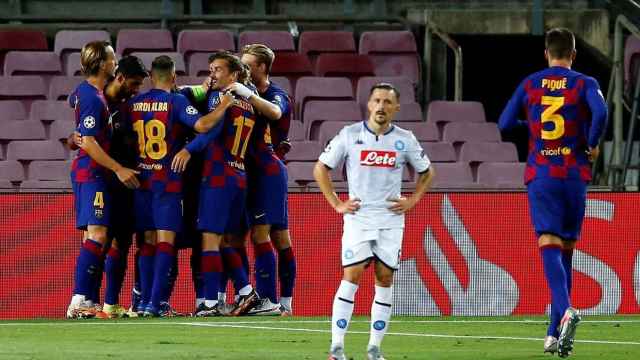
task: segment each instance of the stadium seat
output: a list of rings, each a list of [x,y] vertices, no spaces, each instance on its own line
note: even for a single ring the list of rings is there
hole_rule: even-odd
[[[8,180],[6,180],[0,179],[0,192],[15,192],[16,189],[12,183]]]
[[[353,92],[351,82],[346,78],[334,78],[312,77],[301,77],[296,84],[296,89],[295,98],[297,103],[299,115],[304,109],[305,103],[310,100],[353,100]]]
[[[635,79],[629,79],[632,75],[632,58],[634,54],[640,54],[640,39],[634,36],[628,36],[625,43],[624,56],[624,77],[625,83],[628,83],[630,80],[635,81]]]
[[[303,122],[305,126],[305,133],[307,138],[314,139],[318,138],[320,124],[324,121],[333,121],[352,122],[364,120],[359,105],[354,101],[321,101],[315,100],[307,102],[304,109]]]
[[[0,122],[11,120],[19,120],[27,118],[27,113],[24,106],[20,101],[14,100],[2,100],[0,103]]]
[[[203,77],[189,76],[178,76],[176,80],[176,84],[179,86],[188,86],[199,85],[203,83],[204,79]]]
[[[274,83],[280,87],[289,94],[290,97],[293,98],[293,95],[291,82],[287,77],[281,76],[270,76],[270,81]]]
[[[287,155],[287,161],[316,161],[324,148],[319,142],[315,141],[291,141],[291,151]]]
[[[438,124],[449,122],[486,122],[484,107],[482,103],[474,101],[433,101],[429,103],[427,111],[427,121]]]
[[[313,69],[311,63],[306,55],[295,53],[281,53],[276,55],[271,71],[271,75],[276,76],[282,76],[288,78],[293,88],[295,88],[298,79],[304,76],[309,76],[313,75]]]
[[[514,144],[509,142],[465,142],[461,147],[459,155],[459,161],[468,162],[518,162],[518,156],[516,148]]]
[[[334,121],[326,121],[328,122],[323,122],[320,126],[318,133],[318,139],[312,138],[310,140],[317,140],[322,147],[326,146],[329,142],[332,139],[336,136],[343,127],[354,124],[354,122]]]
[[[332,77],[345,77],[350,78],[354,89],[357,85],[358,79],[365,76],[370,76],[374,75],[374,67],[367,55],[353,54],[337,54],[332,53],[328,54],[322,54],[318,56],[315,69],[315,76]]]
[[[295,51],[294,41],[292,35],[286,31],[245,31],[240,34],[238,40],[238,49],[241,50],[246,45],[259,43],[267,46],[275,52],[280,52]]]
[[[0,122],[0,140],[41,140],[46,138],[44,126],[41,122],[28,120],[15,120],[13,121],[6,121]]]
[[[50,125],[49,134],[49,139],[58,141],[59,140],[66,140],[70,134],[76,130],[76,126],[75,121],[55,121]]]
[[[479,165],[477,175],[477,182],[487,187],[498,189],[507,188],[524,188],[524,174],[526,163],[504,162],[484,162]]]
[[[20,185],[20,192],[49,192],[57,190],[70,190],[72,186],[70,178],[65,180],[52,180],[48,181],[34,180],[27,180],[23,181]]]
[[[300,185],[308,185],[313,182],[315,182],[313,175],[313,169],[315,165],[315,162],[300,162],[292,161],[287,164],[289,178],[295,182]],[[333,181],[343,181],[342,170],[341,168],[330,171],[330,175]]]
[[[455,150],[452,144],[444,142],[419,142],[431,162],[456,162],[457,158]]]
[[[46,140],[44,141],[13,141],[8,144],[7,151],[7,158],[14,160],[66,160],[66,156],[65,151],[61,142],[56,140]]]
[[[3,146],[0,146],[0,160],[4,160],[6,158],[4,148]]]
[[[75,113],[73,108],[71,108],[67,101],[43,100],[37,100],[32,103],[29,118],[30,120],[44,122],[44,123],[59,122],[63,122],[72,124],[72,127],[75,123]]]
[[[177,51],[183,54],[186,60],[192,53],[203,52],[209,54],[218,50],[226,50],[235,52],[236,48],[233,33],[226,30],[183,30],[178,34],[177,43]]]
[[[475,185],[471,169],[467,163],[461,162],[455,162],[451,163],[431,163],[437,175],[433,179],[432,186],[435,188],[473,188]]]
[[[409,103],[401,104],[400,109],[396,114],[393,121],[400,122],[422,122],[423,117],[423,113],[419,103]]]
[[[174,46],[172,36],[170,31],[165,29],[123,29],[118,32],[116,46],[116,52],[122,56],[128,55],[133,52],[174,52]]]
[[[15,160],[9,160],[5,161],[0,161],[0,180],[17,181],[21,181],[25,179],[25,174],[23,165],[19,162]]]
[[[64,65],[65,74],[68,76],[79,76],[83,75],[81,70],[80,59],[80,53],[72,53],[67,57],[66,62]]]
[[[359,54],[369,55],[375,68],[375,72],[377,76],[405,76],[416,85],[420,80],[420,67],[415,38],[412,32],[408,31],[373,31],[361,33],[359,46]]]
[[[141,59],[147,69],[151,70],[151,65],[154,59],[159,56],[164,55],[168,56],[174,61],[175,65],[175,70],[177,75],[186,75],[186,69],[184,59],[182,53],[172,52],[133,52],[130,54],[136,56]]]
[[[300,34],[298,48],[298,52],[309,57],[312,63],[315,64],[315,61],[318,55],[325,53],[356,53],[356,46],[353,33],[346,31],[305,31]]]
[[[306,139],[306,131],[305,133],[306,128],[302,122],[298,120],[292,120],[290,123],[290,127],[288,136],[291,141],[301,141]]]
[[[418,141],[436,142],[439,141],[439,132],[436,126],[432,124],[423,122],[405,122],[397,125],[404,129],[411,131],[414,135]]]
[[[107,31],[99,30],[61,30],[56,33],[54,41],[54,51],[65,65],[70,53],[75,52],[80,52],[83,46],[88,43],[94,41],[110,41],[110,35]]]
[[[6,54],[4,64],[4,72],[5,76],[27,75],[62,75],[62,69],[60,61],[56,53],[52,52],[17,51],[16,51],[11,51]]]
[[[415,103],[415,91],[412,82],[406,77],[366,77],[359,78],[356,90],[357,92],[356,96],[357,102],[365,106],[367,104],[372,86],[382,82],[389,83],[395,86],[400,93],[400,104],[411,103]]]
[[[501,136],[496,123],[477,123],[455,122],[445,124],[443,131],[443,141],[454,143],[464,142],[468,141],[475,142],[501,142]]]
[[[46,99],[48,92],[44,79],[40,76],[34,75],[26,75],[22,76],[6,76],[0,77],[0,100],[20,100],[27,110],[30,106],[32,101],[39,99]]]
[[[27,173],[28,173],[28,180],[65,180],[69,178],[71,169],[71,160],[66,161],[33,161],[29,164]]]
[[[209,61],[208,61],[210,54],[208,53],[194,53],[190,56],[189,63],[189,76],[202,77],[208,76],[210,74],[209,67]]]
[[[81,76],[56,76],[51,78],[48,95],[48,99],[56,101],[59,100],[66,100],[68,97],[85,78]]]
[[[29,30],[2,30],[0,33],[0,68],[3,68],[5,54],[9,51],[18,50],[22,51],[39,50],[44,51],[48,50],[48,46],[46,36],[43,31]]]

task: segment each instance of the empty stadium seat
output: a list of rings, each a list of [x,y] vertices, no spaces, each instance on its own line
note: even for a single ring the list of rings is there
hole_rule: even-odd
[[[41,122],[28,120],[15,120],[13,121],[6,121],[0,122],[0,140],[40,140],[46,138],[44,126]]]
[[[25,179],[24,167],[21,163],[15,160],[8,160],[6,161],[0,161],[0,180],[17,181],[21,181]]]
[[[427,121],[435,123],[458,122],[486,122],[484,107],[482,103],[474,101],[431,101],[428,106],[427,115]]]
[[[295,53],[281,53],[276,55],[275,59],[272,65],[271,75],[276,76],[282,76],[288,78],[293,88],[295,88],[298,79],[304,76],[309,76],[313,75],[313,69],[310,61],[306,55]]]
[[[377,76],[405,76],[416,85],[420,80],[420,67],[415,38],[412,32],[408,31],[373,31],[363,33],[360,38],[359,49],[360,54],[369,55],[375,68],[375,72]]]
[[[110,36],[107,31],[99,30],[61,30],[56,33],[54,41],[54,51],[60,58],[64,64],[66,59],[71,52],[80,52],[83,46],[88,43],[94,41],[110,41]]]
[[[362,120],[363,118],[359,105],[354,101],[321,101],[315,100],[307,102],[304,109],[303,120],[305,127],[306,138],[313,139],[317,139],[318,137],[320,124],[324,121],[330,121],[353,122]]]
[[[320,144],[323,147],[327,145],[331,139],[336,136],[343,127],[354,124],[354,122],[326,121],[328,122],[323,122],[320,126],[318,133],[318,138],[316,139],[312,138],[311,140],[317,140]]]
[[[457,160],[456,152],[452,144],[444,142],[419,142],[431,162],[456,162]]]
[[[298,49],[299,53],[307,55],[314,65],[318,55],[325,53],[356,53],[356,46],[353,33],[346,31],[305,31],[300,34]]]
[[[338,77],[343,76],[351,79],[353,88],[357,86],[358,79],[365,76],[370,76],[374,75],[374,67],[367,55],[353,54],[329,53],[331,54],[322,54],[318,56],[315,69],[315,76],[334,77]]]
[[[415,91],[412,83],[407,77],[361,77],[358,81],[356,98],[359,103],[366,106],[369,98],[371,88],[378,83],[389,83],[395,86],[398,90],[400,94],[400,104],[411,103],[415,103]]]
[[[179,86],[189,86],[200,85],[203,83],[204,79],[203,77],[189,76],[178,76],[176,80],[176,84]]]
[[[296,89],[295,98],[298,105],[299,112],[304,110],[305,101],[313,100],[353,100],[353,92],[351,82],[346,78],[334,78],[312,77],[301,77],[296,84]]]
[[[68,76],[78,76],[83,75],[81,70],[80,59],[80,53],[71,53],[67,58],[64,67],[65,74]]]
[[[34,180],[27,180],[23,181],[20,185],[20,192],[46,192],[57,191],[70,190],[72,186],[70,179],[65,180],[52,180],[48,181]]]
[[[199,77],[207,76],[210,74],[209,67],[209,61],[208,61],[210,54],[206,53],[194,53],[190,56],[189,63],[189,75]]]
[[[292,35],[286,31],[245,31],[240,34],[238,40],[238,49],[242,49],[245,45],[254,44],[263,44],[267,46],[275,52],[295,51],[294,41]]]
[[[414,135],[418,141],[439,141],[439,132],[436,126],[432,124],[423,122],[406,122],[401,124],[396,124],[402,128],[411,131]]]
[[[47,40],[44,32],[32,30],[2,30],[0,33],[0,69],[3,68],[5,54],[9,51],[16,50],[26,51],[31,50],[40,50],[44,51],[48,50]]]
[[[151,69],[151,65],[154,59],[159,56],[164,55],[168,56],[174,61],[175,65],[175,70],[177,75],[186,75],[186,68],[183,56],[181,53],[173,52],[134,52],[130,54],[135,56],[141,59],[141,60],[147,69]]]
[[[3,192],[14,192],[15,190],[15,188],[12,183],[8,180],[6,180],[0,179],[0,188],[2,191]]]
[[[48,95],[48,99],[56,101],[59,100],[66,100],[68,97],[85,78],[81,76],[56,76],[51,78],[50,82]]]
[[[48,123],[53,122],[67,122],[73,125],[75,124],[75,113],[73,108],[71,108],[67,101],[43,100],[37,100],[32,103],[29,118],[30,120]]]
[[[33,75],[25,75],[23,76],[6,76],[0,77],[0,100],[20,100],[26,109],[30,108],[31,101],[39,99],[45,99],[48,93],[48,89],[43,78],[41,76]]]
[[[306,128],[302,122],[298,120],[292,120],[290,123],[290,127],[288,135],[290,140],[293,141],[301,141],[306,139],[306,131],[305,133]]]
[[[66,140],[72,132],[76,131],[76,126],[75,121],[55,121],[50,125],[49,132],[49,139],[57,141],[60,140]]]
[[[277,85],[290,95],[291,98],[293,98],[293,94],[291,81],[286,77],[282,76],[270,76],[269,78],[271,82],[275,83]]]
[[[28,180],[65,180],[69,178],[71,169],[71,160],[66,161],[32,161],[28,167]]]
[[[27,118],[27,113],[24,106],[20,101],[14,100],[2,100],[0,103],[0,122],[11,120],[18,120]]]
[[[7,151],[7,158],[14,160],[65,160],[66,156],[65,151],[61,142],[56,140],[46,140],[44,141],[12,141],[8,144]]]
[[[287,164],[288,175],[290,179],[299,185],[313,185],[310,183],[315,182],[313,175],[313,169],[315,165],[315,162],[302,162],[292,161]],[[343,181],[342,168],[336,169],[330,171],[331,180],[335,182],[339,182]]]
[[[509,142],[499,143],[501,142],[465,142],[460,149],[459,161],[468,162],[518,162],[518,157],[517,150],[514,144]]]
[[[432,163],[432,166],[435,171],[436,175],[433,179],[432,186],[435,188],[471,188],[475,186],[471,169],[467,163],[461,162],[454,162],[452,163]]]
[[[60,61],[56,53],[52,52],[17,51],[16,51],[11,51],[6,54],[4,64],[4,72],[5,76],[25,75],[58,75],[62,74],[62,69]]]
[[[177,43],[177,51],[183,54],[187,60],[193,52],[198,52],[211,53],[218,50],[226,50],[235,52],[236,48],[233,33],[226,30],[183,30],[178,34]]]
[[[443,140],[452,143],[471,141],[474,142],[498,142],[502,140],[496,123],[476,123],[456,122],[454,123],[447,123],[443,129]]]
[[[504,162],[484,162],[479,165],[477,175],[477,182],[487,187],[494,188],[520,188],[524,187],[524,174],[526,163]]]
[[[319,142],[315,141],[291,141],[291,151],[287,155],[287,161],[316,161],[322,152],[323,146]]]
[[[422,122],[423,116],[422,110],[419,103],[411,103],[401,104],[400,109],[396,114],[393,121],[402,122]]]
[[[116,46],[116,52],[122,56],[127,55],[133,52],[173,52],[174,48],[172,36],[170,31],[165,29],[123,29],[118,32]]]

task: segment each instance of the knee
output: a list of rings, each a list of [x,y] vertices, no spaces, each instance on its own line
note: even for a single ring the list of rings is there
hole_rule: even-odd
[[[392,286],[393,278],[393,274],[387,274],[383,275],[377,275],[376,278],[376,285],[387,288]]]
[[[291,242],[289,237],[288,230],[278,230],[276,231],[272,231],[271,234],[271,239],[275,248],[280,251],[288,248],[291,247]]]
[[[87,230],[88,238],[94,241],[98,242],[103,245],[107,243],[107,228],[102,226],[94,226],[96,227],[91,227]]]
[[[551,245],[556,245],[562,247],[563,247],[563,242],[561,238],[555,235],[551,234],[543,234],[538,238],[538,243],[539,247],[541,247]]]

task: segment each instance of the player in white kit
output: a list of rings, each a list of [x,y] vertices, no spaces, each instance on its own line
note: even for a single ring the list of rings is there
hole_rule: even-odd
[[[332,319],[332,338],[329,360],[346,360],[344,353],[344,339],[353,311],[355,294],[361,277],[367,265],[373,260],[376,280],[375,295],[371,311],[370,340],[367,349],[367,359],[372,360],[384,360],[380,350],[381,341],[387,330],[391,314],[393,273],[399,266],[404,225],[404,213],[414,207],[428,189],[434,175],[430,162],[419,143],[411,132],[390,123],[400,107],[398,90],[390,84],[380,83],[372,87],[368,103],[369,119],[344,127],[325,148],[314,168],[314,176],[329,204],[339,213],[344,214],[344,225],[341,254],[343,269],[343,278],[334,297]],[[344,160],[345,164],[350,198],[343,202],[336,196],[328,171],[338,168]],[[414,194],[406,198],[401,196],[402,169],[408,164],[419,174]]]

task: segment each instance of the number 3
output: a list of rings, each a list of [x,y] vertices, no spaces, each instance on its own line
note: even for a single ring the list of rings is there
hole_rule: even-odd
[[[541,121],[544,125],[545,122],[553,122],[554,126],[554,130],[541,130],[541,138],[544,140],[555,140],[561,138],[565,131],[564,126],[565,120],[562,115],[556,113],[564,104],[564,97],[541,96],[541,105],[549,105],[541,114]]]

